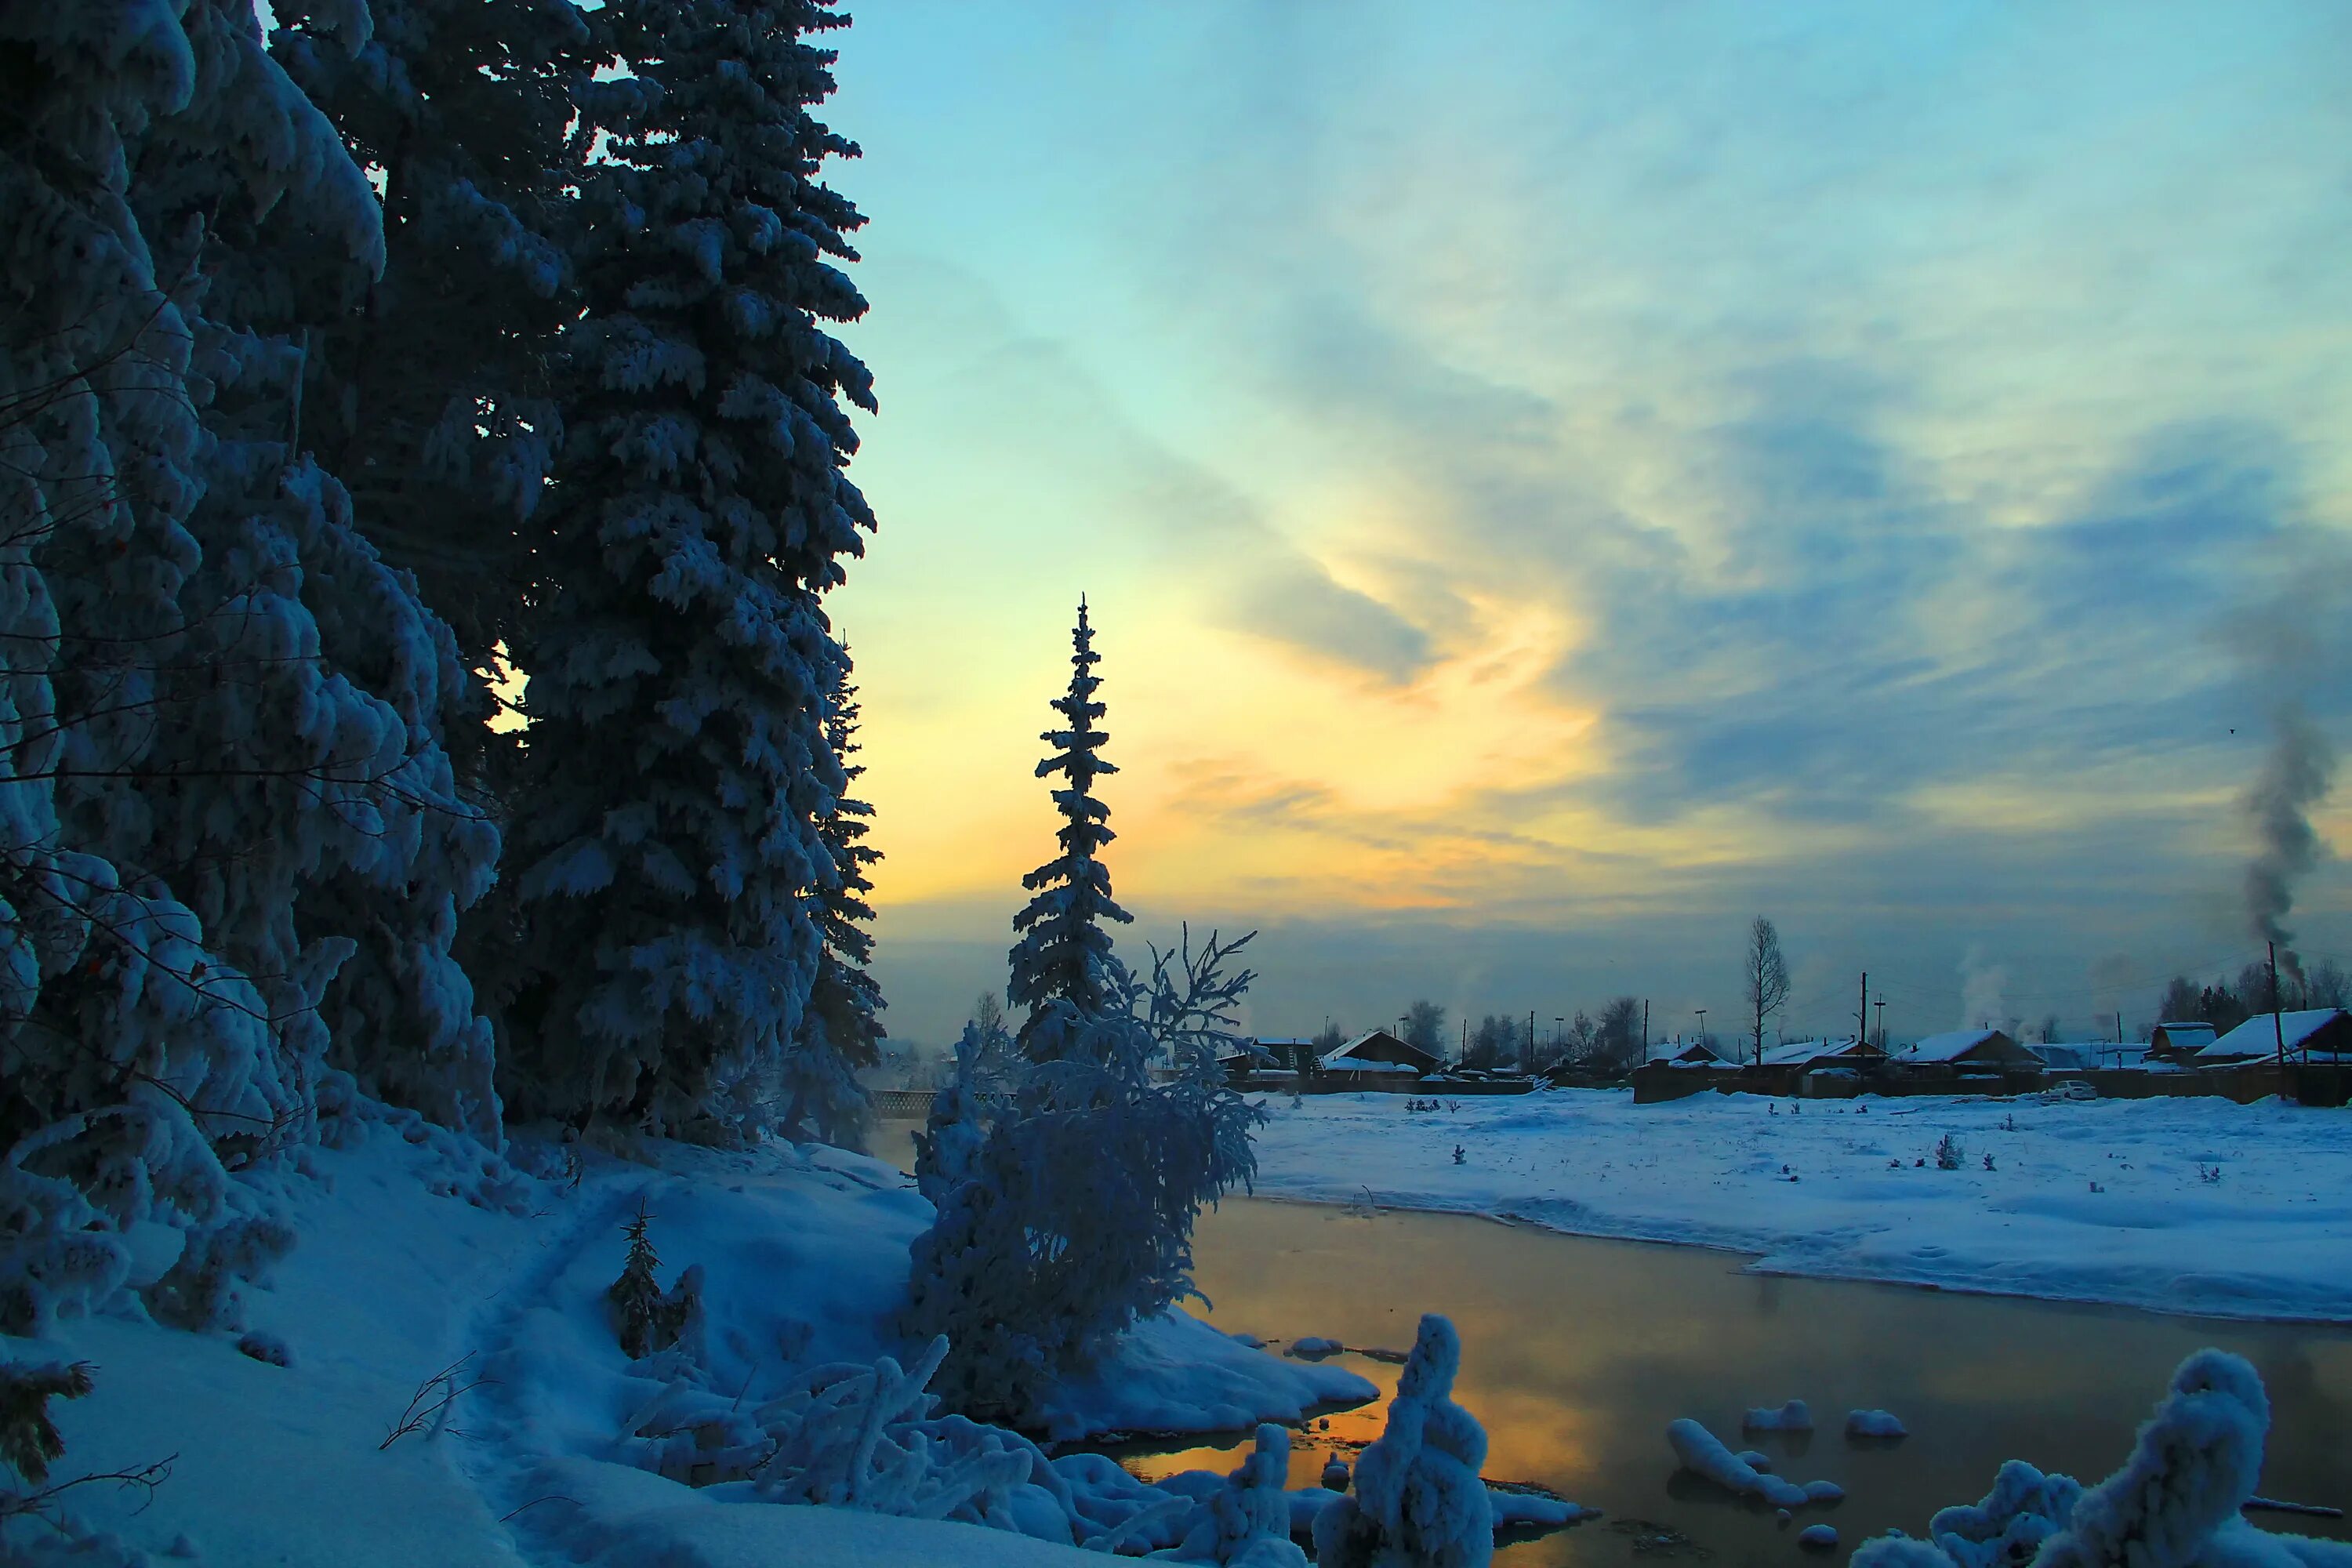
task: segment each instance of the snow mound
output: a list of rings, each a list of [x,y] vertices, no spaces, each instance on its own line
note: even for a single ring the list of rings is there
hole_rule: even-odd
[[[1776,1408],[1749,1408],[1742,1418],[1742,1431],[1773,1431],[1795,1433],[1811,1432],[1815,1427],[1808,1404],[1801,1400],[1791,1400]]]
[[[1844,1430],[1849,1437],[1888,1439],[1901,1438],[1907,1436],[1907,1429],[1900,1419],[1885,1410],[1873,1408],[1849,1411]]]
[[[1682,1417],[1668,1424],[1667,1439],[1684,1468],[1737,1494],[1756,1498],[1772,1506],[1794,1509],[1809,1501],[1803,1488],[1775,1476],[1760,1472],[1737,1456],[1698,1421]]]
[[[1838,1532],[1834,1527],[1824,1523],[1817,1523],[1806,1527],[1798,1533],[1797,1540],[1801,1546],[1816,1551],[1832,1550],[1838,1543]]]
[[[1289,1357],[1305,1360],[1318,1360],[1344,1352],[1345,1345],[1338,1339],[1319,1336],[1306,1336],[1293,1342],[1285,1353]]]

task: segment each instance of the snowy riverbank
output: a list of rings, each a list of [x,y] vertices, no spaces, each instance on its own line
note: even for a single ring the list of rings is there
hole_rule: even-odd
[[[905,1296],[908,1241],[931,1215],[905,1176],[883,1163],[822,1148],[730,1154],[666,1144],[645,1152],[651,1163],[597,1159],[579,1183],[503,1183],[488,1207],[431,1190],[472,1186],[480,1173],[378,1121],[352,1149],[306,1151],[310,1175],[269,1177],[299,1238],[266,1289],[249,1289],[244,1315],[252,1343],[287,1364],[239,1352],[236,1334],[193,1334],[113,1316],[64,1320],[47,1341],[5,1341],[18,1360],[86,1360],[96,1367],[92,1394],[54,1406],[68,1445],[55,1479],[134,1468],[172,1456],[171,1474],[151,1497],[97,1485],[75,1492],[75,1508],[140,1550],[198,1563],[478,1565],[552,1563],[1038,1563],[1081,1560],[1067,1547],[980,1526],[745,1500],[741,1485],[697,1489],[643,1468],[646,1408],[664,1373],[619,1352],[602,1295],[623,1262],[622,1221],[645,1207],[666,1286],[688,1265],[701,1265],[706,1326],[696,1357],[745,1410],[755,1409],[802,1368],[902,1352],[886,1329]],[[1230,1429],[1377,1392],[1351,1372],[1271,1357],[1179,1312],[1143,1326],[1111,1363],[1054,1402],[1057,1431]],[[1056,1525],[1058,1510],[1023,1506],[1025,1486],[1011,1500],[1025,1529]],[[386,1437],[418,1395],[429,1417],[404,1436]],[[463,1389],[439,1415],[430,1409],[452,1387]]]
[[[2268,1102],[2244,1107],[2213,1098],[2077,1102],[1966,1098],[1793,1102],[1713,1094],[1638,1108],[1624,1092],[1556,1090],[1526,1097],[1455,1100],[1436,1111],[1408,1111],[1405,1096],[1338,1095],[1272,1099],[1259,1142],[1258,1195],[1488,1214],[1579,1234],[1694,1244],[1755,1253],[1763,1271],[1885,1281],[2231,1316],[2352,1321],[2352,1114]],[[1958,1168],[1938,1168],[1937,1144],[1948,1133],[1958,1145]]]

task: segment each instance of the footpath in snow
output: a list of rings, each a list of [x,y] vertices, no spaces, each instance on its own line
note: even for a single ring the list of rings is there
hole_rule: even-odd
[[[1522,1097],[1466,1098],[1412,1111],[1405,1096],[1352,1094],[1271,1099],[1258,1141],[1260,1196],[1494,1215],[1576,1234],[1701,1245],[1753,1253],[1759,1271],[1874,1280],[2237,1317],[2352,1321],[2352,1112],[2202,1098],[2076,1102],[1965,1097],[1798,1102],[1713,1093],[1639,1108],[1624,1091],[1552,1090]]]

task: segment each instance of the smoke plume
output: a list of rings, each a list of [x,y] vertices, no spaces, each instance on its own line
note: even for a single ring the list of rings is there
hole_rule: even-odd
[[[2002,1018],[2007,974],[2005,967],[1987,964],[1981,944],[1970,943],[1959,966],[1962,983],[1961,1015],[1958,1026],[1965,1029],[1988,1026],[1999,1026]]]
[[[2278,945],[2281,970],[2299,982],[2303,976],[2299,958],[2290,948],[2292,935],[2284,921],[2294,907],[2294,883],[2319,864],[2322,845],[2308,814],[2330,792],[2336,761],[2332,747],[2294,702],[2287,701],[2273,710],[2274,743],[2243,803],[2255,831],[2257,847],[2244,877],[2247,910],[2253,933]]]

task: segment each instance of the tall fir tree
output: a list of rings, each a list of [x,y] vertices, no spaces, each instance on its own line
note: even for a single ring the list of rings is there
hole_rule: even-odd
[[[882,853],[865,842],[873,807],[845,793],[866,770],[854,762],[860,710],[856,687],[848,682],[845,649],[841,681],[828,701],[827,738],[843,766],[845,789],[819,826],[833,870],[815,899],[823,947],[802,1026],[783,1062],[776,1093],[783,1131],[847,1147],[862,1147],[872,1104],[856,1074],[878,1063],[883,1033],[879,1016],[886,1005],[868,966],[873,948],[869,868]]]
[[[845,666],[820,603],[874,519],[844,471],[856,441],[839,400],[873,409],[869,373],[818,323],[857,318],[866,303],[828,258],[855,258],[846,237],[863,218],[817,178],[824,160],[857,152],[811,112],[833,91],[832,54],[808,40],[846,20],[821,0],[614,0],[598,22],[635,76],[607,86],[609,142],[584,178],[583,317],[571,333],[575,392],[544,545],[547,595],[517,637],[531,728],[523,776],[534,809],[516,826],[520,923],[529,936],[502,1067],[518,1110],[677,1129],[740,1105],[740,1086],[772,1076],[800,1025],[824,947],[816,897],[834,873],[822,830],[845,784],[824,726],[824,700]]]
[[[1114,990],[1114,947],[1105,921],[1129,922],[1132,918],[1113,898],[1109,873],[1099,854],[1117,837],[1108,826],[1108,807],[1092,794],[1097,778],[1118,772],[1100,753],[1110,736],[1097,726],[1108,709],[1094,698],[1101,684],[1087,605],[1082,596],[1073,634],[1072,674],[1066,693],[1050,702],[1066,726],[1040,735],[1055,751],[1036,765],[1036,777],[1060,776],[1066,782],[1051,794],[1064,824],[1056,834],[1061,853],[1023,879],[1033,898],[1013,920],[1018,939],[1011,952],[1007,1001],[1030,1010],[1015,1037],[1024,1053],[1039,1058],[1057,1055],[1078,1033],[1052,1024],[1059,1002],[1087,1016],[1101,1011]]]

